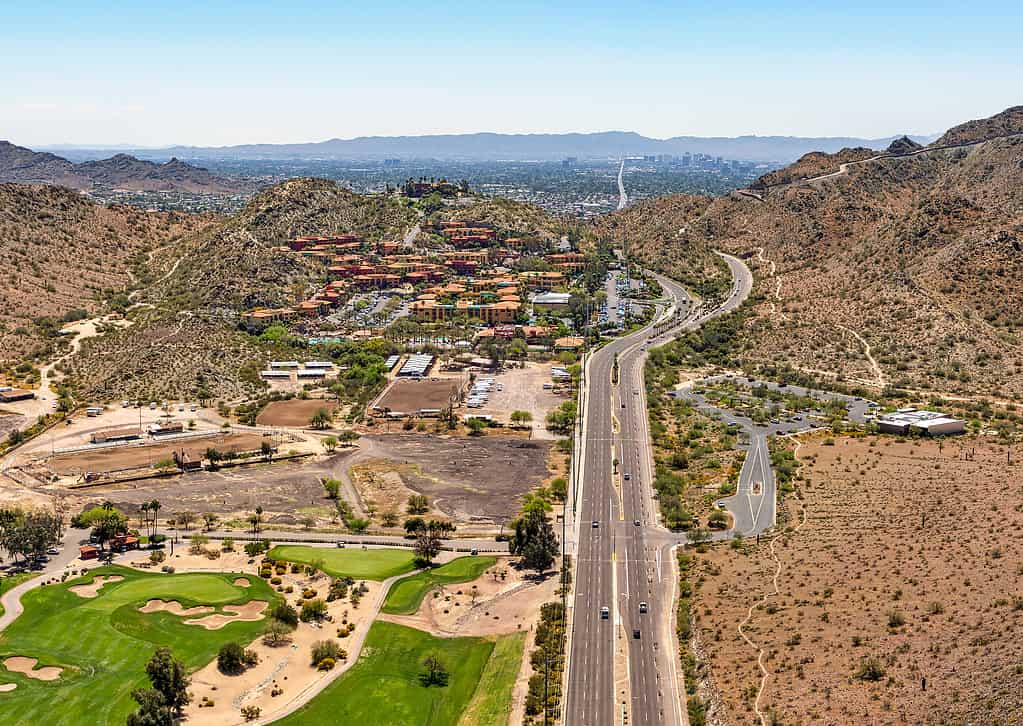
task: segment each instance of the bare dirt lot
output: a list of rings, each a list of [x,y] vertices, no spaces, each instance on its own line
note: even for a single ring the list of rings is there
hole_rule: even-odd
[[[241,516],[262,505],[269,522],[283,524],[297,524],[305,508],[326,505],[321,477],[336,476],[339,468],[328,461],[305,461],[299,463],[281,463],[185,474],[178,477],[140,480],[128,485],[101,486],[82,491],[82,506],[99,504],[107,498],[131,515],[137,513],[141,504],[158,498],[167,517],[185,511],[196,513],[213,512],[225,519],[236,514]]]
[[[0,437],[5,438],[9,435],[11,431],[22,428],[28,421],[27,417],[14,413],[9,413],[5,411],[0,411]]]
[[[521,495],[545,479],[550,442],[489,435],[477,438],[452,437],[427,434],[392,434],[361,437],[358,448],[346,450],[328,458],[246,467],[242,469],[192,473],[166,479],[139,480],[129,485],[98,486],[83,491],[74,506],[97,505],[108,499],[133,516],[141,503],[159,499],[165,517],[186,511],[196,513],[213,512],[225,519],[252,511],[255,506],[262,506],[270,524],[298,525],[305,516],[312,516],[320,526],[331,524],[333,509],[320,480],[327,476],[345,480],[351,467],[372,464],[374,471],[396,471],[405,495],[391,503],[402,515],[408,491],[427,494],[434,510],[462,522],[503,524],[518,511]],[[382,492],[368,489],[359,492],[361,498],[372,500],[377,510],[372,527],[380,528],[379,517],[389,509]]]
[[[798,452],[804,481],[786,507],[790,518],[780,537],[740,551],[725,546],[696,556],[694,605],[698,650],[709,668],[704,690],[716,704],[711,716],[723,723],[746,724],[756,721],[755,704],[770,722],[790,724],[1010,724],[1023,720],[1023,643],[1018,636],[1023,620],[1023,543],[1018,536],[1023,523],[1023,465],[1007,464],[1005,447],[981,440],[902,442],[890,437],[806,441]],[[761,648],[767,676],[763,694],[757,699],[763,675],[756,661]],[[743,629],[752,646],[736,630],[752,612]]]
[[[337,409],[337,401],[318,399],[293,399],[284,401],[275,401],[268,404],[257,416],[256,424],[264,426],[308,427],[312,418],[319,409],[323,408],[332,413]]]
[[[440,410],[446,408],[457,396],[465,380],[458,378],[433,378],[421,380],[395,379],[376,403],[376,409],[384,414],[388,410],[394,413],[403,413],[414,414],[422,410]]]
[[[202,458],[206,450],[212,447],[224,452],[259,451],[262,440],[271,440],[258,433],[232,433],[169,441],[141,446],[127,445],[58,455],[48,460],[48,467],[59,475],[72,475],[87,472],[108,472],[150,467],[162,460],[172,458],[174,452],[184,453],[189,459]]]
[[[366,448],[365,460],[392,461],[405,486],[428,496],[434,508],[459,521],[483,521],[498,524],[506,522],[520,509],[520,496],[546,479],[549,442],[512,437],[491,435],[475,438],[452,437],[423,434],[397,434],[386,436],[363,437],[361,442]],[[362,493],[363,498],[373,493]]]

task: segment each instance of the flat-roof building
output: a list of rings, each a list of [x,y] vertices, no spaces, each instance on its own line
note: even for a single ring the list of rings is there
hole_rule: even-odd
[[[934,411],[920,410],[913,408],[904,408],[891,413],[880,415],[876,421],[879,432],[904,435],[914,430],[931,436],[960,434],[965,432],[965,421],[952,418],[943,413]]]

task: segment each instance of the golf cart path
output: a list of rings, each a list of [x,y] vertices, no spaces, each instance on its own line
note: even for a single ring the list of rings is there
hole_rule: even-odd
[[[26,592],[39,586],[54,576],[60,576],[76,559],[78,555],[78,545],[83,541],[88,541],[89,530],[69,529],[64,533],[61,544],[61,554],[54,556],[36,576],[20,584],[3,594],[0,600],[5,612],[0,617],[0,633],[23,613],[24,607],[20,599]]]

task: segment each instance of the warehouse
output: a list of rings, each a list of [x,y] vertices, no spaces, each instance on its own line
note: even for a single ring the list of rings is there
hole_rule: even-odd
[[[24,400],[34,399],[36,394],[32,391],[12,388],[7,390],[0,391],[0,402],[5,403],[11,403]]]
[[[878,430],[883,433],[903,435],[913,432],[917,432],[932,436],[962,434],[965,430],[965,421],[949,417],[943,413],[912,408],[903,408],[892,413],[884,414],[878,417],[877,422]]]

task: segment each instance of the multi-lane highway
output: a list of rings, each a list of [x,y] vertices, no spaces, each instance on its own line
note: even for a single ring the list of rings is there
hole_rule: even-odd
[[[667,278],[658,278],[668,296],[667,309],[659,305],[655,320],[673,320],[670,325],[654,325],[609,343],[590,357],[585,370],[583,428],[578,441],[580,474],[574,478],[567,515],[572,532],[566,539],[566,551],[575,554],[576,583],[570,639],[565,722],[574,726],[620,723],[625,716],[629,723],[683,725],[686,721],[673,637],[674,579],[671,558],[677,539],[660,526],[652,488],[653,469],[649,439],[643,373],[647,347],[665,342],[680,330],[697,327],[710,318],[734,310],[749,295],[753,276],[740,260],[725,255],[734,281],[730,296],[720,305],[691,304],[685,290]],[[651,338],[654,328],[664,331]],[[608,608],[606,619],[600,610]]]

